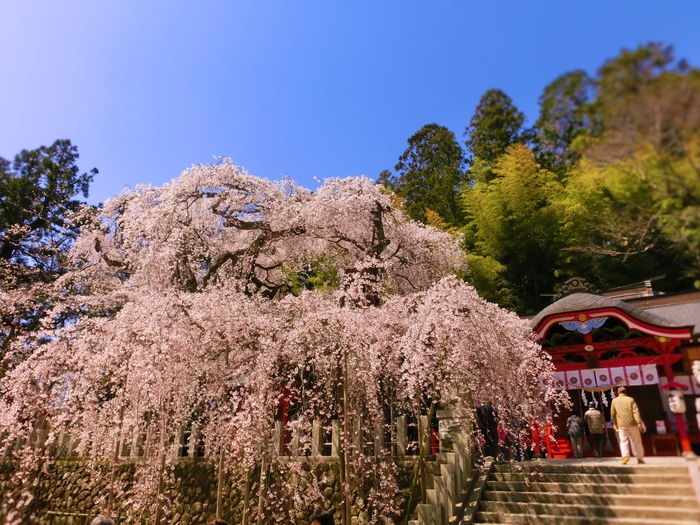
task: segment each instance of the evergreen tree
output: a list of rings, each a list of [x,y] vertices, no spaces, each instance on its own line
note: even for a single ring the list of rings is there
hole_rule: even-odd
[[[586,72],[579,70],[562,75],[547,86],[539,100],[540,114],[533,130],[533,141],[538,162],[561,176],[565,175],[580,158],[580,152],[571,147],[577,136],[595,131],[597,119],[592,114],[590,105],[595,94],[595,84]]]
[[[0,377],[9,365],[6,352],[13,341],[20,340],[19,348],[24,348],[34,338],[42,315],[53,305],[56,294],[53,283],[65,271],[61,260],[68,252],[79,232],[79,222],[74,214],[84,204],[74,198],[80,194],[87,197],[89,184],[98,170],[80,174],[76,162],[79,156],[77,149],[69,140],[57,140],[50,146],[43,146],[34,150],[24,150],[16,155],[13,162],[0,157]],[[57,314],[53,320],[58,323],[64,318]],[[21,358],[21,352],[13,357],[15,361]]]
[[[510,145],[524,140],[523,131],[524,116],[505,93],[496,89],[491,89],[483,95],[464,134],[466,138],[465,143],[469,153],[468,160],[472,166],[483,163],[487,168],[493,166],[497,159],[506,152]]]
[[[409,146],[401,156],[395,167],[398,174],[393,176],[388,170],[381,173],[378,182],[387,185],[398,195],[404,199],[405,210],[410,218],[424,223],[428,222],[429,211],[435,212],[445,222],[451,225],[459,225],[462,221],[462,211],[458,201],[460,189],[467,179],[464,167],[464,159],[463,152],[453,133],[446,128],[436,124],[427,124],[408,139]]]
[[[32,151],[24,150],[16,155],[13,162],[0,158],[0,262],[13,263],[39,271],[41,275],[52,274],[58,271],[57,255],[68,247],[66,240],[74,238],[77,233],[76,228],[67,219],[68,214],[77,210],[82,204],[73,198],[80,194],[87,198],[89,184],[98,170],[80,174],[76,162],[79,157],[77,149],[69,140],[57,140],[50,147],[43,146]]]

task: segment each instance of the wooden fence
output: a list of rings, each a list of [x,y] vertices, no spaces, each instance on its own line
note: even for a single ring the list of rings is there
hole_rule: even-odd
[[[405,416],[396,417],[395,424],[376,423],[369,425],[355,419],[351,432],[351,448],[353,452],[360,451],[367,455],[412,456],[418,453],[418,425],[408,423]],[[285,428],[281,421],[275,421],[273,448],[282,456],[319,456],[338,457],[341,452],[342,425],[339,420],[332,420],[329,425],[315,419],[304,437],[304,430]],[[109,447],[105,449],[118,451],[118,457],[124,459],[146,457],[157,452],[148,448],[149,437],[146,431],[134,436],[121,436],[118,448],[115,442],[116,436],[108,437],[87,444],[61,430],[47,452],[51,455],[61,459],[90,457],[94,455],[98,447]],[[177,427],[169,439],[170,453],[179,458],[205,458],[210,455],[205,439],[197,425],[187,427]],[[0,432],[0,458],[11,458],[19,448],[28,445],[33,449],[45,449],[50,430],[46,428],[37,428],[27,440],[10,438],[9,431]]]

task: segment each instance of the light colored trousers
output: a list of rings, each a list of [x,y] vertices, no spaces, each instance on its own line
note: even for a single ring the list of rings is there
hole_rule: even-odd
[[[631,457],[630,448],[631,444],[631,451],[636,458],[640,459],[644,459],[644,451],[640,431],[637,426],[627,426],[623,427],[619,427],[619,432],[618,432],[622,457]]]

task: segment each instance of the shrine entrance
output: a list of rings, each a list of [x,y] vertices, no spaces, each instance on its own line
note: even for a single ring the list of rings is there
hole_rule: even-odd
[[[636,400],[647,428],[643,441],[648,455],[671,455],[692,451],[692,442],[700,443],[700,437],[695,417],[694,396],[700,395],[700,387],[684,367],[681,346],[693,338],[693,326],[657,315],[617,299],[589,293],[568,294],[543,310],[531,320],[533,329],[541,345],[551,356],[556,369],[556,388],[567,391],[572,402],[572,409],[563,411],[554,421],[554,437],[559,441],[566,441],[566,421],[573,412],[582,416],[591,401],[604,413],[609,441],[607,448],[609,455],[619,455],[615,433],[612,427],[609,408],[618,386],[626,386],[629,395]],[[687,410],[685,414],[674,414],[668,402],[670,389],[684,392]]]

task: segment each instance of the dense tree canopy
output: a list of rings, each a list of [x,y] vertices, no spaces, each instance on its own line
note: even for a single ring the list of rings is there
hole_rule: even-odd
[[[52,303],[54,294],[52,284],[64,271],[61,258],[65,256],[78,234],[79,226],[75,214],[83,204],[74,198],[81,194],[87,198],[89,185],[97,170],[81,174],[76,164],[79,155],[76,147],[68,140],[58,140],[50,146],[43,146],[34,150],[23,150],[11,161],[0,158],[0,361],[5,357],[5,351],[14,339],[24,336],[32,337],[39,320]]]
[[[669,292],[700,285],[700,71],[674,59],[671,47],[655,43],[624,51],[604,63],[594,77],[580,70],[563,74],[548,85],[539,99],[540,114],[532,129],[523,129],[524,117],[502,91],[490,90],[484,94],[467,129],[464,157],[469,160],[468,181],[461,186],[463,213],[456,222],[432,214],[433,187],[429,178],[423,178],[421,209],[429,211],[412,217],[450,231],[456,224],[464,234],[469,268],[468,279],[483,296],[522,313],[533,313],[545,305],[546,298],[570,276],[584,276],[603,289],[627,285],[658,276],[665,276],[658,284]],[[398,190],[406,181],[402,173],[389,184],[408,203],[407,195]]]
[[[483,265],[486,261],[477,261],[477,256],[498,262],[499,270],[493,275],[507,275],[510,290],[501,289],[498,295],[494,295],[495,282],[489,286],[489,299],[501,301],[504,306],[521,311],[528,308],[538,309],[547,303],[538,303],[540,293],[552,289],[554,282],[553,273],[558,257],[558,218],[553,204],[560,195],[562,187],[553,173],[539,167],[531,150],[520,144],[515,144],[497,160],[493,168],[493,178],[487,183],[481,183],[465,190],[463,195],[464,205],[469,219],[465,227],[467,238],[467,251],[472,254],[472,261]],[[517,298],[534,298],[534,303],[518,302]]]
[[[522,140],[522,129],[525,117],[515,106],[509,96],[497,89],[491,89],[483,95],[468,126],[465,131],[465,141],[469,154],[468,159],[472,165],[482,162],[487,166],[492,166],[495,161],[506,152],[509,146]]]
[[[598,71],[596,103],[599,111],[613,110],[626,102],[628,96],[635,94],[661,76],[671,71],[675,71],[682,74],[688,72],[689,68],[686,62],[682,61],[674,65],[673,50],[671,46],[665,46],[659,43],[650,43],[633,50],[623,49],[619,56],[605,62]]]
[[[581,141],[583,160],[572,172],[576,174],[566,200],[579,203],[569,207],[565,220],[573,227],[572,218],[579,217],[585,197],[577,186],[586,179],[589,193],[602,197],[595,204],[604,215],[594,224],[588,223],[589,242],[569,242],[573,249],[588,251],[595,263],[625,265],[631,274],[641,275],[634,268],[647,268],[646,273],[666,274],[666,285],[670,290],[686,287],[700,276],[700,234],[698,218],[700,206],[700,73],[682,62],[674,66],[670,49],[654,44],[632,52],[624,51],[618,59],[607,62],[600,71],[599,96],[594,103],[602,124],[600,132]]]
[[[6,263],[16,263],[39,271],[38,276],[49,278],[60,269],[56,256],[66,249],[70,239],[75,237],[76,231],[66,216],[71,212],[75,212],[82,204],[73,198],[80,194],[87,198],[89,184],[98,170],[80,174],[76,162],[79,156],[76,147],[68,140],[58,140],[48,147],[43,146],[35,150],[24,150],[17,154],[13,162],[0,158],[0,260]]]
[[[378,181],[387,185],[398,195],[404,199],[406,212],[412,219],[426,223],[429,211],[436,213],[446,224],[455,225],[461,223],[462,211],[458,201],[459,192],[466,179],[464,168],[463,152],[453,133],[446,128],[435,124],[430,124],[423,127],[408,139],[409,146],[401,156],[395,168],[398,175],[394,176],[389,172],[383,172]]]
[[[540,115],[534,127],[533,141],[538,161],[549,169],[564,176],[580,158],[580,152],[571,147],[574,141],[579,135],[595,133],[596,118],[592,113],[590,107],[594,94],[594,83],[587,73],[579,70],[562,75],[546,87],[539,100],[540,108]]]

